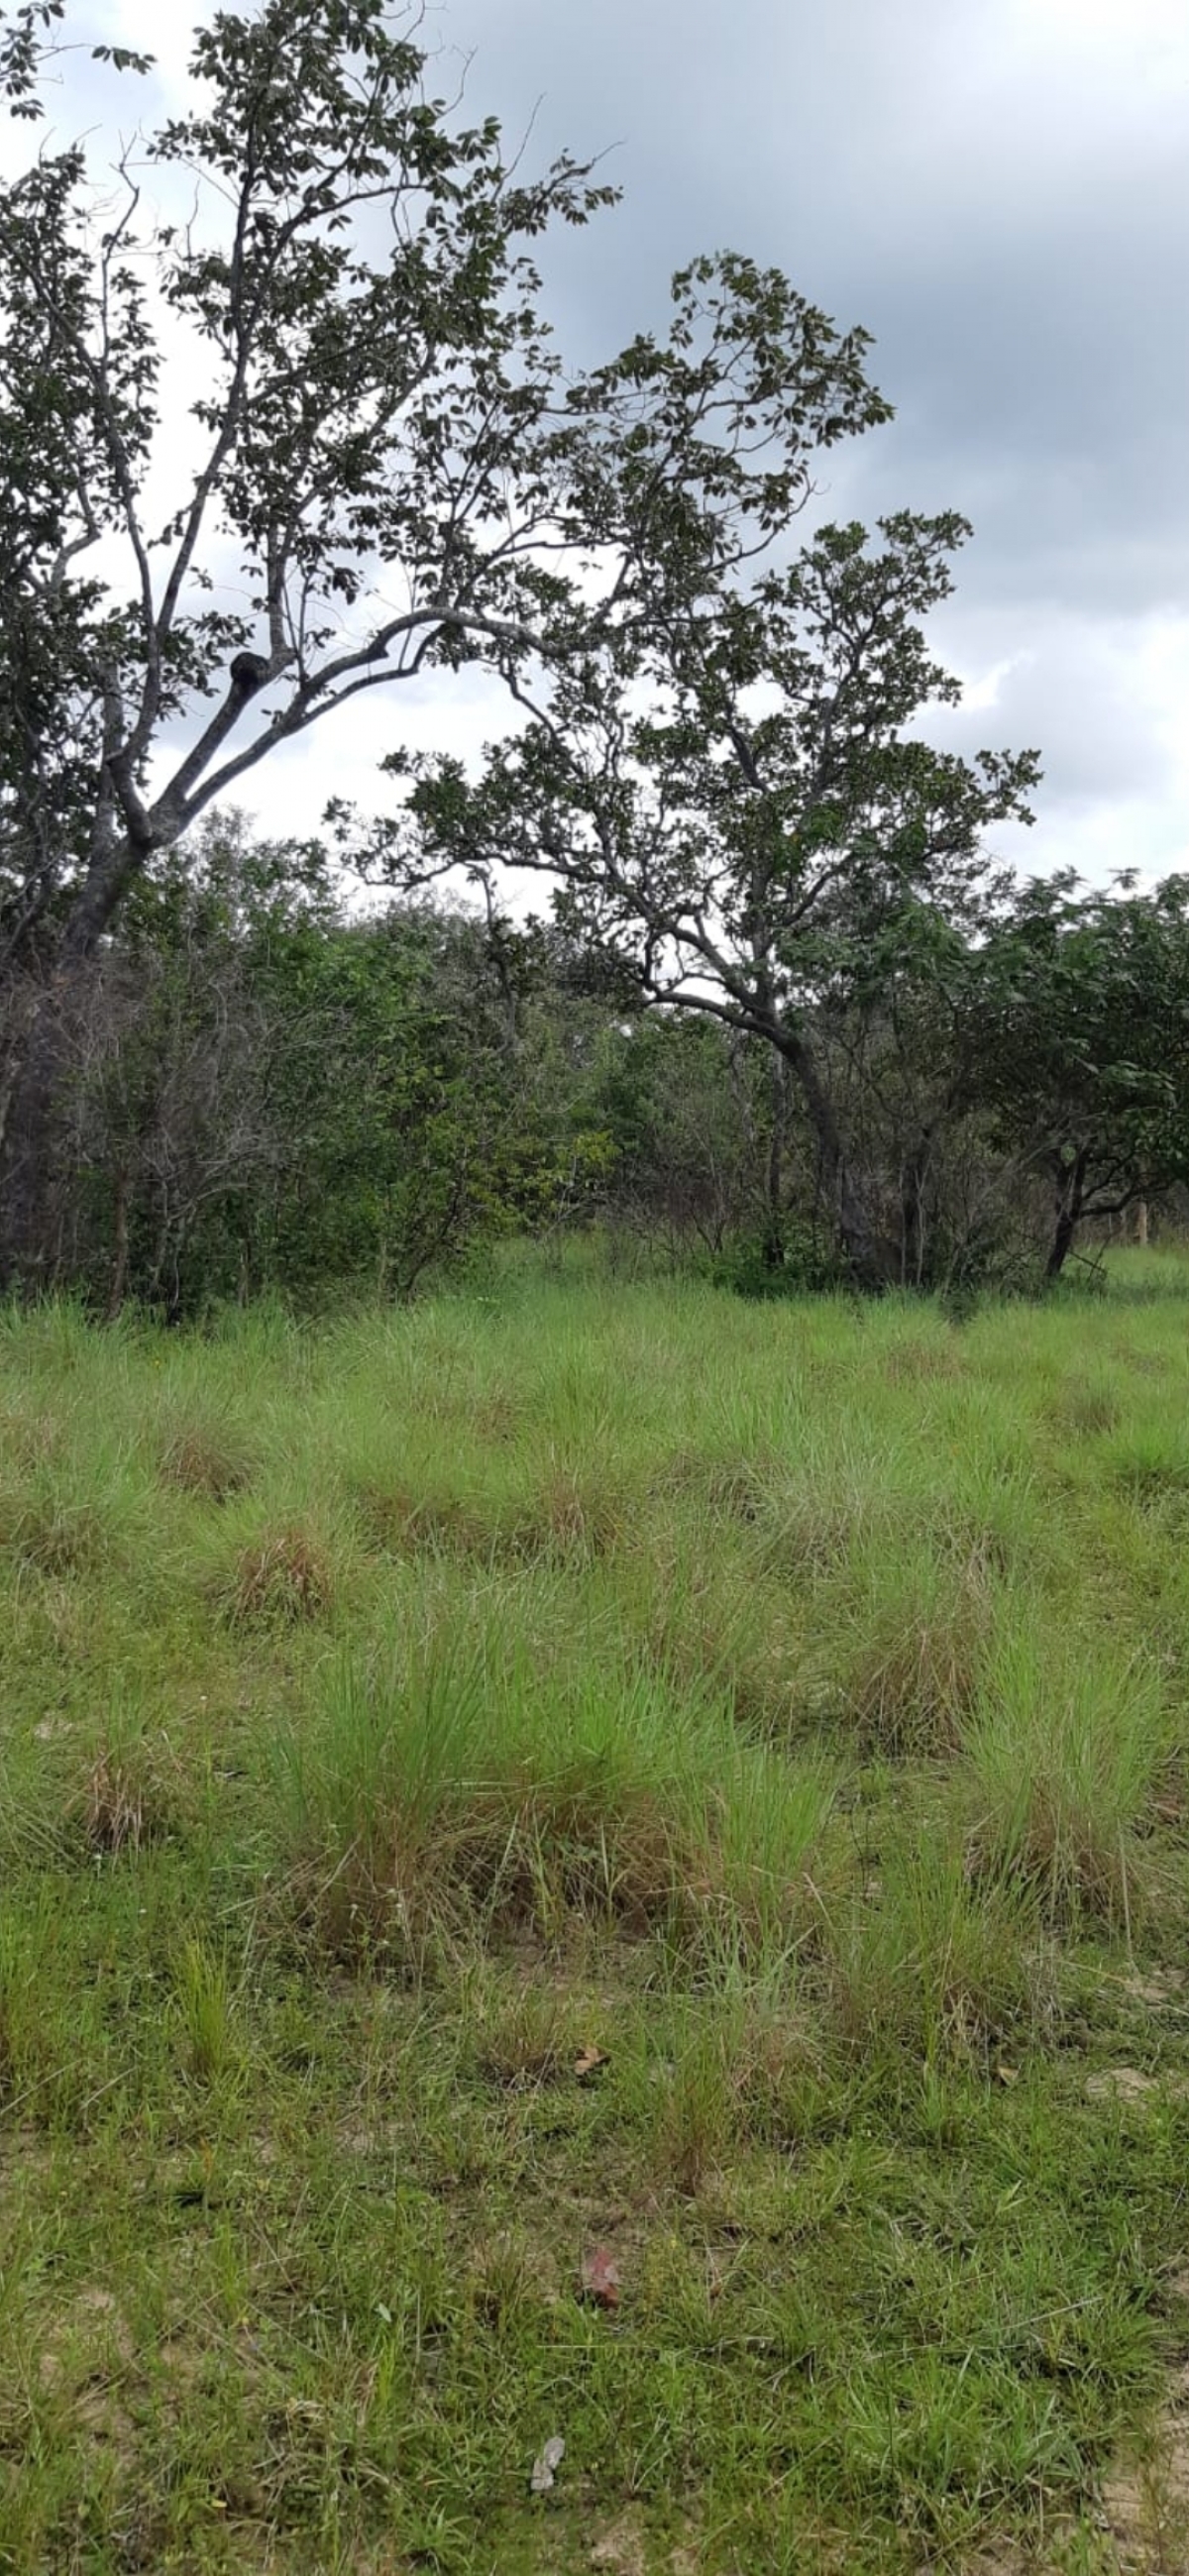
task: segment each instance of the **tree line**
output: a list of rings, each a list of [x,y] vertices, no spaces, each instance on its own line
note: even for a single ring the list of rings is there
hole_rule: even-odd
[[[306,1302],[344,1291],[403,1299],[515,1233],[555,1244],[570,1230],[596,1228],[612,1260],[689,1266],[753,1296],[852,1280],[815,1123],[781,1053],[755,1033],[654,999],[628,963],[551,920],[513,921],[492,905],[391,894],[362,911],[318,848],[262,839],[235,813],[210,816],[195,839],[145,872],[54,1043],[59,1070],[53,1227],[43,1284],[74,1289],[109,1317],[132,1299],[176,1320],[272,1290]],[[1039,1286],[1138,1201],[1146,1206],[1183,1180],[1189,1119],[1189,886],[1089,897],[1050,882],[1016,891],[979,940],[924,941],[913,959],[849,985],[836,957],[805,1018],[833,1121],[886,1251],[886,1283],[933,1290]]]
[[[628,1211],[768,1285],[801,1274],[876,1288],[1061,1270],[1085,1229],[1184,1177],[1185,884],[1093,894],[1060,877],[1015,884],[987,859],[987,833],[1031,816],[1039,755],[987,748],[970,761],[928,743],[928,710],[961,694],[927,636],[969,529],[954,511],[796,531],[824,453],[888,420],[862,329],[841,330],[782,275],[734,252],[695,258],[673,281],[669,321],[580,375],[566,368],[551,334],[534,244],[554,224],[586,225],[615,195],[595,167],[568,156],[528,178],[495,123],[439,96],[415,16],[380,0],[256,0],[195,30],[193,104],[128,144],[118,101],[152,56],[82,41],[74,0],[0,5],[0,95],[32,126],[81,53],[114,85],[112,142],[44,143],[0,190],[0,1284],[30,1293],[73,1281],[112,1307],[137,1294],[180,1314],[207,1295],[368,1275],[398,1295],[491,1230]],[[388,806],[378,817],[329,796],[318,837],[302,848],[253,841],[230,802],[267,759],[365,694],[375,704]],[[503,688],[513,724],[478,769],[414,756],[397,731],[401,690],[478,664]],[[547,918],[517,927],[500,903],[509,867],[544,881]],[[385,891],[374,919],[343,907],[343,866]]]

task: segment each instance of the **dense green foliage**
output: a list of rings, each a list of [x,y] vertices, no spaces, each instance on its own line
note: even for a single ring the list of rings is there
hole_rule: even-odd
[[[270,1285],[306,1299],[348,1284],[406,1296],[432,1263],[458,1261],[477,1240],[555,1222],[581,1208],[610,1156],[610,1138],[595,1121],[597,1076],[580,1003],[564,1024],[534,941],[423,906],[350,919],[330,895],[320,863],[292,849],[255,844],[235,825],[207,833],[202,852],[143,880],[95,979],[67,1084],[69,1161],[76,1176],[55,1270],[113,1313],[130,1293],[176,1317]]]
[[[1180,876],[1141,896],[1127,878],[1111,895],[1083,893],[1066,877],[1033,884],[1017,893],[985,955],[979,955],[962,1011],[969,1094],[990,1106],[996,1139],[1017,1149],[1029,1169],[1045,1172],[1052,1185],[1055,1215],[1048,1270],[1058,1271],[1080,1225],[1094,1216],[1117,1214],[1138,1199],[1156,1195],[1189,1176],[1189,879]]]
[[[762,1297],[851,1280],[812,1123],[779,1055],[757,1038],[649,1001],[629,971],[559,928],[414,897],[346,907],[316,849],[260,842],[232,815],[143,877],[100,961],[62,1063],[61,1154],[69,1173],[46,1277],[111,1315],[130,1297],[177,1320],[271,1288],[308,1305],[359,1293],[405,1297],[513,1233],[551,1242],[594,1227],[610,1262],[696,1268]],[[1104,1225],[1183,1180],[1189,1127],[1189,931],[1181,886],[1078,901],[1070,887],[1034,888],[1003,904],[976,939],[951,933],[854,995],[832,994],[805,1015],[817,1063],[903,1286],[966,1291],[983,1285],[1040,1286],[1073,1249],[1095,1256]]]
[[[932,655],[924,622],[952,590],[951,559],[969,531],[962,519],[898,513],[881,520],[876,542],[861,525],[825,527],[780,571],[766,565],[726,597],[712,585],[681,615],[595,639],[540,690],[517,684],[528,723],[493,749],[477,782],[450,756],[419,764],[404,834],[371,833],[405,875],[453,861],[488,869],[503,859],[556,880],[558,915],[586,940],[628,957],[653,1001],[706,1016],[773,1051],[809,1128],[833,1230],[851,1276],[873,1290],[905,1276],[904,1227],[889,1215],[853,1124],[846,1118],[816,1024],[820,1007],[859,1017],[886,1012],[897,977],[943,968],[947,949],[985,928],[1002,882],[985,857],[985,832],[1006,818],[1032,820],[1027,799],[1039,773],[1038,755],[981,752],[973,762],[929,747],[917,727],[928,708],[957,699],[960,686]]]

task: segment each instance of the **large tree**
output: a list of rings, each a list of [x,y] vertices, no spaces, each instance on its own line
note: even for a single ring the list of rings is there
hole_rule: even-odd
[[[973,762],[929,746],[918,730],[924,709],[959,697],[959,684],[934,660],[922,621],[950,594],[952,555],[969,531],[954,513],[925,518],[902,512],[881,520],[876,542],[857,524],[823,527],[792,561],[658,608],[651,622],[593,637],[534,693],[518,669],[508,675],[528,717],[522,732],[496,746],[476,783],[451,759],[421,766],[403,819],[387,835],[391,865],[414,879],[460,863],[480,871],[499,859],[553,876],[564,920],[630,958],[650,1000],[708,1015],[771,1046],[798,1091],[814,1139],[820,1192],[855,1280],[873,1287],[907,1276],[900,1206],[889,1211],[842,1112],[821,1034],[831,1015],[879,1008],[898,973],[943,972],[991,917],[1001,878],[986,858],[985,833],[1004,819],[1030,819],[1027,798],[1039,772],[1036,754],[982,751]]]
[[[505,152],[498,127],[434,96],[415,17],[380,0],[259,0],[218,14],[194,39],[195,106],[105,162],[101,136],[43,151],[0,194],[0,1006],[0,1278],[45,1275],[62,1028],[131,883],[220,795],[350,700],[481,658],[515,686],[608,638],[678,629],[807,496],[814,451],[887,415],[864,373],[865,335],[840,333],[780,277],[733,256],[698,263],[676,281],[668,338],[645,337],[581,382],[566,377],[545,320],[529,244],[554,221],[580,223],[613,192],[569,157],[533,180]],[[0,12],[0,84],[17,116],[36,115],[46,47],[71,51],[73,0],[28,0]],[[114,77],[147,67],[148,57],[106,49]]]

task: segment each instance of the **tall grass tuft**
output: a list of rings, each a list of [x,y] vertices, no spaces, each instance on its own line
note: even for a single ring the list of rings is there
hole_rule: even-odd
[[[831,1786],[819,1767],[792,1767],[740,1741],[721,1696],[678,1692],[620,1655],[601,1670],[586,1660],[534,1669],[523,1633],[505,1611],[459,1645],[436,1638],[368,1665],[355,1657],[340,1664],[327,1690],[319,1721],[285,1739],[280,1777],[288,1876],[305,1923],[333,1950],[413,1953],[438,1921],[463,1919],[481,1928],[518,1920],[553,1938],[573,1914],[644,1930],[663,1924],[690,1939],[728,1921],[744,1939],[764,1943],[805,1915],[804,1870],[829,1809]]]
[[[879,1546],[868,1546],[850,1562],[845,1580],[821,1606],[830,1635],[845,1709],[869,1752],[928,1757],[954,1750],[964,1716],[973,1705],[991,1613],[992,1581],[977,1554],[962,1560],[936,1552],[923,1542],[888,1534]]]
[[[922,2061],[983,2060],[1014,2030],[1035,2024],[1044,2003],[1045,1959],[1039,1940],[1039,1910],[1033,1890],[987,1873],[972,1878],[965,1848],[951,1818],[935,1800],[893,1825],[876,1884],[861,1883],[827,1918],[824,1948],[832,2007],[842,2035],[861,2053],[905,2046]]]
[[[80,1832],[86,1853],[94,1859],[138,1852],[146,1845],[166,1838],[181,1821],[184,1784],[182,1769],[162,1731],[151,1732],[136,1709],[126,1709],[117,1702],[110,1713],[85,1769],[83,1780],[67,1807],[69,1826]]]
[[[215,2086],[234,2072],[240,2058],[233,1979],[227,1953],[199,1937],[190,1937],[181,1944],[174,1968],[174,2009],[186,2070],[194,2082],[205,2087]]]
[[[77,1580],[96,1576],[109,1566],[133,1563],[143,1548],[151,1520],[149,1495],[126,1452],[112,1440],[93,1441],[83,1437],[58,1454],[50,1453],[29,1466],[15,1461],[6,1473],[0,1470],[0,1556],[10,1555],[20,1569],[53,1579]]]
[[[239,1522],[210,1564],[205,1587],[220,1617],[230,1629],[244,1631],[282,1629],[323,1618],[334,1606],[340,1590],[343,1549],[314,1516],[275,1515],[251,1508],[236,1516]]]
[[[165,1483],[195,1497],[220,1504],[249,1485],[255,1463],[251,1447],[229,1406],[221,1410],[192,1403],[174,1409],[163,1427],[160,1448],[160,1474]]]
[[[1157,1670],[1139,1656],[1125,1656],[1106,1638],[1089,1645],[1053,1635],[1019,1612],[1001,1623],[967,1732],[957,1790],[970,1811],[969,1851],[976,1870],[1011,1876],[1036,1888],[1050,1921],[1076,1924],[1085,1915],[1099,1915],[1128,1932],[1152,1894],[1152,1869],[1143,1841],[1158,1783],[1172,1746]]]

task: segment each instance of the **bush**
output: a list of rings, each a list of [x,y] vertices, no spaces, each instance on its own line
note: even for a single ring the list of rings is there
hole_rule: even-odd
[[[843,1276],[833,1250],[820,1241],[812,1227],[806,1224],[783,1227],[779,1248],[755,1235],[735,1237],[709,1264],[709,1274],[714,1284],[751,1301],[769,1301],[838,1288]]]

